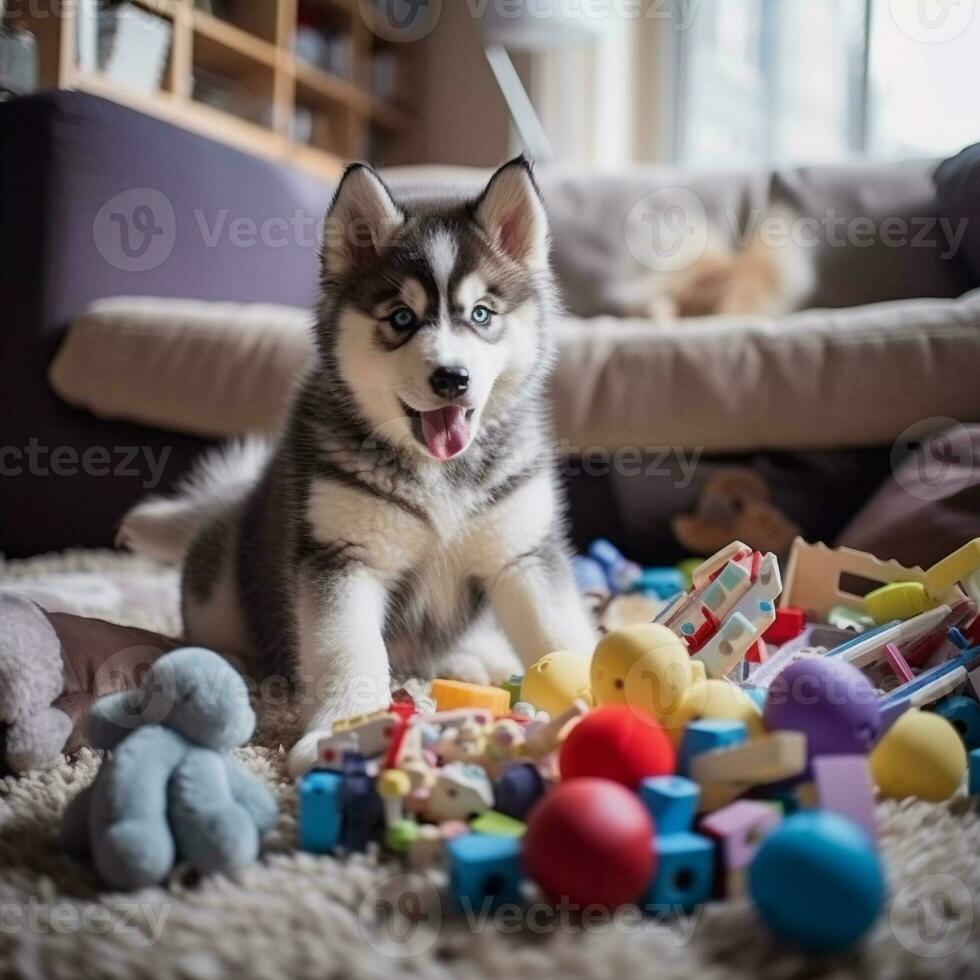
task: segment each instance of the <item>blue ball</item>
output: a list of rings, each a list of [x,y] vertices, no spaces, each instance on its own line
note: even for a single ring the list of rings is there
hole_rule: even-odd
[[[829,952],[844,949],[856,942],[872,925],[880,911],[885,891],[881,865],[873,844],[864,830],[851,820],[830,811],[812,810],[797,813],[787,818],[764,839],[749,869],[748,882],[750,894],[766,924],[777,934],[813,952]]]

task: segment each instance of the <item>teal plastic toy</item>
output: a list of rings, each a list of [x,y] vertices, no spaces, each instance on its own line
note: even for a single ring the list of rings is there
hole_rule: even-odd
[[[845,949],[857,942],[871,926],[880,912],[885,892],[881,864],[872,842],[864,830],[851,820],[830,811],[810,810],[797,813],[787,818],[766,836],[749,868],[748,883],[750,894],[762,918],[776,934],[812,952],[831,952]]]

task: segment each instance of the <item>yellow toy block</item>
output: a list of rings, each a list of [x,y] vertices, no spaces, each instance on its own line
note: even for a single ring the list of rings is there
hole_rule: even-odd
[[[794,777],[802,773],[807,766],[806,736],[802,732],[790,731],[782,731],[762,736],[743,744],[699,754],[691,760],[691,776],[697,783],[720,784],[746,784],[757,785]]]
[[[894,620],[906,620],[935,608],[939,604],[928,593],[925,585],[919,582],[896,582],[881,587],[870,592],[865,596],[865,608],[878,626]]]
[[[461,708],[476,708],[488,710],[496,717],[508,714],[510,709],[510,695],[505,689],[446,679],[434,679],[431,684],[430,694],[435,702],[438,712]]]
[[[975,538],[944,559],[929,568],[925,576],[925,587],[929,595],[939,600],[957,583],[963,583],[964,589],[973,601],[980,603],[980,538]]]
[[[726,679],[702,679],[694,681],[687,691],[678,710],[661,718],[665,730],[676,748],[680,745],[687,724],[695,720],[727,720],[740,721],[745,724],[747,737],[751,739],[763,735],[765,731],[761,711],[752,699],[742,690]],[[692,661],[692,667],[701,662]]]
[[[565,712],[589,688],[591,658],[586,654],[569,651],[557,651],[545,655],[528,668],[522,681],[520,700],[525,701],[555,717]]]

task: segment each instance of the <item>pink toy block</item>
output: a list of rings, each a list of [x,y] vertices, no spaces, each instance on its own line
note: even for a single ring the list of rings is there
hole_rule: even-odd
[[[914,680],[915,675],[898,648],[894,643],[888,643],[885,647],[885,658],[893,673],[904,683]]]
[[[743,870],[750,864],[761,841],[780,821],[780,816],[771,805],[754,801],[740,800],[723,807],[707,816],[700,821],[699,832],[717,840],[725,868],[730,872]]]
[[[813,759],[813,771],[820,807],[831,810],[849,818],[862,827],[874,842],[876,834],[874,785],[866,757],[862,755],[825,755]]]

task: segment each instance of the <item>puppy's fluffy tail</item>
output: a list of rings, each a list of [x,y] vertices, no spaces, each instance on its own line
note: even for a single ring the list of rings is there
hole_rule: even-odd
[[[272,444],[257,438],[250,438],[206,453],[182,481],[173,496],[151,496],[126,513],[121,522],[116,538],[116,545],[167,563],[180,564],[197,532],[207,523],[240,503],[256,482],[271,454]]]

